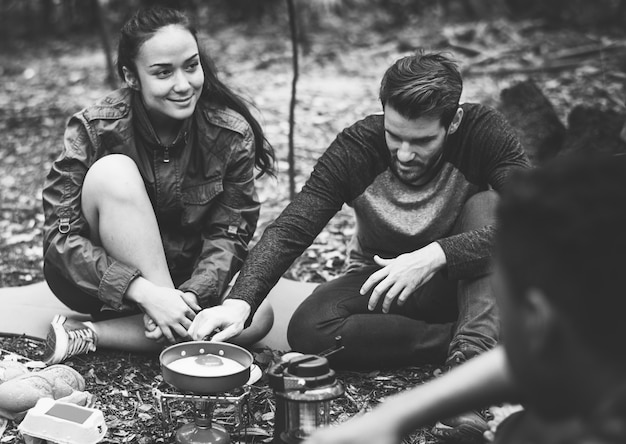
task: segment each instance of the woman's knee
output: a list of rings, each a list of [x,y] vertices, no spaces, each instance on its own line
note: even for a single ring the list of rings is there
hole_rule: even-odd
[[[125,211],[124,208],[145,208],[149,203],[149,198],[141,175],[135,162],[129,156],[118,154],[111,154],[100,159],[91,166],[86,175],[83,183],[81,197],[81,210],[91,227],[98,227],[102,211],[110,215],[112,211]],[[97,237],[93,241],[99,242]],[[94,232],[93,236],[98,236]]]
[[[89,169],[85,177],[82,190],[83,200],[88,199],[112,198],[119,202],[123,202],[128,199],[132,199],[136,193],[145,193],[145,186],[141,175],[136,164],[130,157],[120,154],[110,154],[96,161]]]
[[[274,311],[270,301],[266,299],[259,307],[254,315],[250,326],[241,332],[232,342],[242,346],[254,344],[265,337],[272,327],[274,322]]]

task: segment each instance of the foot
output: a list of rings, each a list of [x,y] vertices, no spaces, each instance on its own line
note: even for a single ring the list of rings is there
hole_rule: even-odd
[[[480,444],[484,442],[484,434],[489,428],[488,419],[486,415],[479,411],[471,411],[460,415],[440,421],[432,428],[431,433],[445,443],[472,444]],[[462,351],[457,350],[448,357],[444,365],[444,372],[447,372],[465,362],[467,358]]]
[[[431,433],[445,443],[471,444],[480,444],[484,442],[484,433],[489,429],[489,425],[486,419],[481,412],[475,411],[471,411],[439,422],[431,429]]]
[[[61,363],[71,357],[96,350],[96,335],[94,331],[83,323],[73,319],[69,319],[61,315],[56,315],[51,323],[46,342],[46,349],[44,353],[43,360],[48,365]]]
[[[523,411],[523,407],[518,404],[501,404],[503,405],[493,406],[489,408],[491,419],[488,421],[489,429],[484,435],[487,442],[493,442],[495,439],[496,432],[502,423],[517,414]]]
[[[443,368],[445,372],[447,372],[456,367],[464,363],[468,359],[462,351],[458,350],[452,353],[446,360]]]

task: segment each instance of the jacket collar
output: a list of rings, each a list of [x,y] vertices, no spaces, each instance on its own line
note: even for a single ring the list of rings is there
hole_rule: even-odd
[[[135,128],[141,140],[150,148],[168,148],[181,146],[185,146],[189,138],[189,133],[191,129],[192,117],[185,119],[179,130],[178,134],[172,143],[168,146],[163,144],[156,133],[150,120],[144,103],[139,93],[134,91],[132,99],[132,108],[135,119]]]

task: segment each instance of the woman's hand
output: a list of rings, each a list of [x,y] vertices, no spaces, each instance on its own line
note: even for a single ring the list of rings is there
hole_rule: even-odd
[[[145,332],[145,336],[149,339],[159,342],[165,342],[165,339],[161,330],[151,318],[146,314],[144,314],[143,317],[144,328]]]
[[[139,277],[131,282],[126,294],[127,299],[137,303],[157,327],[149,331],[146,327],[146,336],[154,340],[160,337],[159,331],[171,343],[177,342],[176,335],[182,338],[187,338],[187,331],[196,315],[190,304],[198,306],[195,298],[176,289],[158,286],[143,278]],[[147,323],[144,317],[144,326],[152,327],[151,323]]]
[[[187,330],[191,324],[196,315],[195,311],[189,306],[183,297],[184,293],[178,290],[164,287],[159,287],[155,286],[155,290],[143,302],[139,302],[143,310],[153,321],[160,330],[167,340],[171,343],[177,342],[176,335],[182,338],[187,338]]]
[[[145,313],[143,319],[144,322],[145,336],[149,339],[156,341],[165,342],[165,339],[162,331],[153,320]],[[197,302],[197,298],[195,294],[191,292],[187,292],[180,294],[185,303],[196,313],[201,312],[201,308]]]
[[[194,340],[202,340],[219,330],[211,339],[213,341],[224,341],[238,335],[243,331],[245,323],[251,311],[250,305],[244,301],[236,299],[227,299],[221,305],[205,309],[199,312],[191,324],[188,330],[188,335]]]
[[[400,255],[393,259],[383,259],[378,256],[374,257],[375,262],[383,268],[375,272],[365,281],[360,290],[361,295],[365,295],[374,287],[367,306],[370,311],[374,310],[381,298],[383,298],[382,313],[388,313],[393,302],[397,298],[398,305],[403,305],[407,298],[422,285],[432,278],[434,274],[442,268],[446,262],[445,254],[438,243],[434,242],[425,247],[410,253]]]
[[[182,297],[186,304],[196,313],[200,312],[202,310],[199,304],[198,305],[197,297],[194,293],[190,292],[184,292],[181,297]]]

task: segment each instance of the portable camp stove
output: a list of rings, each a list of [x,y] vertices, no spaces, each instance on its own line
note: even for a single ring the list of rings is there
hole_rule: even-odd
[[[153,389],[153,394],[157,402],[158,408],[162,418],[164,428],[169,430],[175,421],[171,415],[170,402],[186,401],[194,403],[194,421],[184,425],[176,431],[176,443],[183,444],[226,444],[231,442],[229,430],[241,433],[246,437],[245,431],[248,420],[248,403],[250,390],[248,386],[231,391],[231,393],[215,395],[205,395],[185,394],[164,392],[158,389]]]
[[[246,384],[250,376],[250,370],[253,360],[252,355],[246,350],[233,344],[202,341],[192,341],[170,346],[162,352],[159,358],[164,379],[177,393],[164,392],[157,389],[153,391],[165,426],[172,424],[170,405],[171,401],[188,401],[194,403],[194,421],[184,425],[176,431],[176,444],[227,444],[231,442],[226,426],[232,431],[240,431],[247,423],[249,388]],[[213,361],[217,358],[227,358],[238,362],[243,368],[220,376],[203,376],[183,372],[170,366],[175,361],[190,357],[203,362]],[[226,414],[216,415],[217,408]]]

